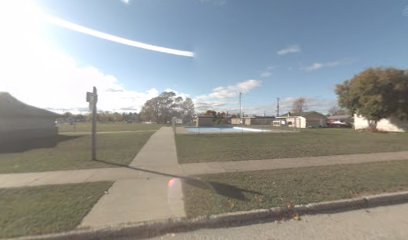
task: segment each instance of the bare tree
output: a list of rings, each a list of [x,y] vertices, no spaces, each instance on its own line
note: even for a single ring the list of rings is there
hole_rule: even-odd
[[[330,116],[341,115],[349,115],[349,114],[348,110],[344,109],[341,108],[337,106],[335,106],[331,107],[328,111],[328,113]]]
[[[306,99],[304,97],[300,97],[300,98],[295,99],[294,103],[293,101],[292,112],[293,114],[298,115],[302,114],[306,108]]]

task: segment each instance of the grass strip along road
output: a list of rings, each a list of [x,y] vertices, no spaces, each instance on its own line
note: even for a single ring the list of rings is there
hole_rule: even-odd
[[[272,170],[248,172],[215,174],[198,176],[202,181],[202,183],[183,181],[183,188],[186,212],[189,217],[255,209],[261,209],[287,206],[288,203],[298,204],[345,199],[371,194],[408,190],[408,160],[386,162],[344,165]]]
[[[38,140],[25,146],[18,146],[22,148],[12,152],[0,152],[0,173],[10,173],[33,172],[63,170],[86,169],[108,167],[115,167],[115,166],[101,162],[91,160],[91,135],[59,135],[53,140],[47,139],[42,141]],[[134,133],[126,133],[104,134],[98,135],[97,140],[97,159],[111,163],[128,165],[154,132],[136,132]]]
[[[399,151],[408,150],[408,134],[404,133],[380,133],[360,132],[350,129],[305,129],[298,133],[257,133],[235,134],[203,134],[199,135],[187,134],[182,134],[176,135],[176,139],[178,158],[180,163],[210,162],[248,160],[256,160],[282,158],[303,157],[336,155],[349,154]]]
[[[0,189],[0,238],[5,238],[29,235],[43,234],[57,232],[72,230],[79,225],[82,219],[91,209],[98,200],[109,188],[113,182],[96,182],[92,183],[58,185],[54,185],[35,187]]]
[[[97,123],[97,132],[116,131],[154,131],[159,129],[164,125],[156,124],[144,124],[124,123]],[[92,127],[92,123],[77,123],[72,125],[68,124],[60,124],[58,125],[58,129],[60,133],[65,132],[90,132]]]

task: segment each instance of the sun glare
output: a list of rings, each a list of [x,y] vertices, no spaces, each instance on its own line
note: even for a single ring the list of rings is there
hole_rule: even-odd
[[[2,31],[2,37],[5,37],[2,40],[2,46],[6,44],[12,44],[14,45],[24,43],[23,45],[29,44],[33,39],[37,39],[39,37],[42,21],[44,15],[41,9],[31,1],[0,1],[0,24]],[[5,43],[3,40],[8,40]]]
[[[35,73],[44,71],[46,67],[44,63],[46,57],[51,50],[45,36],[43,16],[45,15],[40,8],[31,1],[0,1],[0,27],[1,31],[0,56],[0,63],[2,67],[0,73],[2,78],[7,80],[0,82],[0,91],[8,91],[18,96],[27,95],[27,89],[35,90],[41,87],[35,80]]]

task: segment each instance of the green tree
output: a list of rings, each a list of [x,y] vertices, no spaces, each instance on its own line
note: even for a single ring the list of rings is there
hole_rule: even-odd
[[[140,115],[141,120],[146,121],[151,121],[159,123],[168,123],[171,121],[172,117],[176,117],[184,119],[192,119],[194,112],[194,105],[189,97],[184,102],[182,97],[178,96],[173,92],[163,92],[157,97],[151,99],[146,102],[142,108]]]
[[[216,117],[217,113],[216,111],[212,110],[207,110],[204,115],[209,116]]]
[[[408,72],[406,71],[393,68],[369,68],[345,82],[336,86],[336,93],[338,96],[338,101],[340,106],[348,109],[351,113],[355,113],[367,118],[370,128],[375,129],[379,120],[383,118],[395,117],[401,120],[408,120]]]
[[[193,119],[195,112],[194,104],[191,98],[186,98],[186,100],[182,102],[181,107],[182,114],[182,118],[184,123],[190,123],[194,120]]]

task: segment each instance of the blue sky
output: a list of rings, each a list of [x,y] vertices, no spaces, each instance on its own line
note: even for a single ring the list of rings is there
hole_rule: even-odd
[[[68,62],[73,66],[68,69],[54,65],[55,74],[48,77],[61,82],[65,89],[55,82],[46,90],[47,81],[31,88],[39,88],[28,96],[27,90],[21,90],[25,82],[45,78],[40,74],[32,74],[36,79],[13,80],[21,85],[5,84],[0,86],[33,105],[55,109],[87,108],[86,102],[77,100],[85,90],[82,86],[94,84],[106,93],[102,99],[102,110],[138,110],[145,100],[169,88],[184,96],[190,96],[202,110],[209,109],[236,111],[238,107],[238,92],[243,91],[244,112],[275,115],[276,98],[281,97],[283,111],[288,110],[295,97],[307,97],[309,110],[325,111],[336,103],[335,85],[344,81],[368,67],[389,66],[401,68],[408,68],[408,1],[395,0],[330,1],[324,0],[298,1],[292,0],[279,1],[263,0],[250,1],[230,0],[103,0],[39,0],[33,2],[28,11],[34,6],[44,14],[54,16],[76,24],[124,38],[160,46],[194,52],[194,58],[179,56],[132,47],[97,38],[51,24],[41,23],[39,38],[43,47],[52,49],[52,54],[44,54],[42,62]],[[27,22],[14,28],[23,31]],[[48,101],[47,94],[59,101]],[[11,71],[8,79],[16,78]],[[9,11],[20,11],[18,6]],[[16,42],[10,37],[10,44]]]

